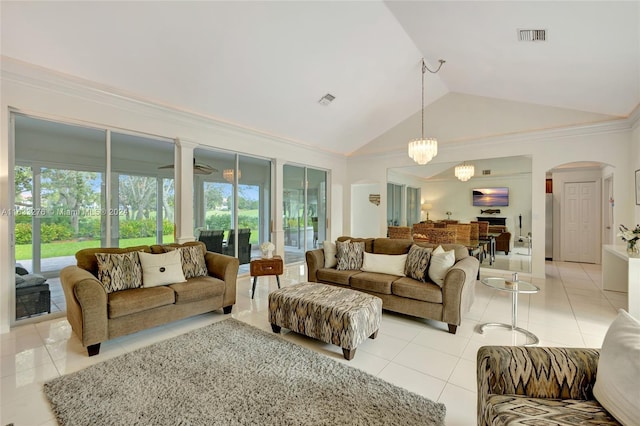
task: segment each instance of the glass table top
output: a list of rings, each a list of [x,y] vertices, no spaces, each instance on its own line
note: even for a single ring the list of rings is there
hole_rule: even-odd
[[[520,280],[513,281],[502,278],[496,277],[491,277],[487,278],[484,278],[480,281],[484,284],[497,290],[520,293],[537,293],[540,289],[536,286],[528,282]]]

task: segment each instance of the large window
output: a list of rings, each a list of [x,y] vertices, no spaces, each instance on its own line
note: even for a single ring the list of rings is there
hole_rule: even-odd
[[[289,263],[304,260],[303,256],[305,251],[313,248],[326,239],[327,199],[326,189],[327,183],[327,175],[325,171],[290,165],[283,165],[283,219],[285,254],[285,262]]]
[[[406,206],[406,225],[411,226],[412,224],[420,222],[421,205],[420,202],[421,196],[421,192],[420,188],[406,187],[406,197],[407,201]]]
[[[14,126],[15,165],[14,172],[15,204],[14,208],[15,259],[22,267],[21,271],[42,275],[48,288],[32,293],[26,287],[16,292],[16,319],[64,311],[66,307],[58,277],[59,271],[65,266],[75,264],[75,253],[83,248],[150,244],[173,241],[174,215],[174,195],[173,170],[161,167],[173,164],[174,148],[172,141],[53,122],[12,113],[11,119]],[[107,152],[111,152],[110,160],[111,172],[107,174]],[[110,202],[105,201],[110,192]]]
[[[402,210],[403,190],[403,186],[391,183],[387,183],[387,224],[390,226],[398,226],[402,225]]]
[[[196,163],[196,173],[194,177],[194,218],[195,234],[207,245],[209,250],[219,252],[237,257],[242,265],[248,264],[252,256],[259,256],[259,244],[271,239],[269,223],[271,219],[271,161],[232,153],[198,148],[194,152]],[[247,267],[241,267],[242,273]]]

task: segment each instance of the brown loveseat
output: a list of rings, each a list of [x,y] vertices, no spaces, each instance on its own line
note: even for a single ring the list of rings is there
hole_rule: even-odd
[[[166,252],[166,246],[157,245],[122,248],[97,248],[83,249],[76,253],[77,265],[65,267],[61,272],[60,277],[67,305],[67,318],[73,330],[87,349],[89,356],[98,355],[101,342],[120,336],[191,316],[220,309],[229,314],[236,300],[236,283],[239,265],[238,259],[217,253],[207,252],[203,242],[191,242],[183,245],[199,245],[204,253],[208,276],[189,278],[186,282],[147,288],[134,288],[107,293],[101,282],[97,279],[98,265],[95,253],[121,253],[140,251],[157,254]],[[170,247],[180,247],[176,243]]]
[[[411,278],[392,275],[354,270],[339,271],[335,268],[325,268],[324,249],[318,249],[305,252],[308,274],[308,281],[324,283],[358,290],[380,297],[383,302],[383,309],[418,317],[440,321],[447,323],[449,332],[455,334],[457,326],[461,324],[462,314],[469,310],[474,300],[476,278],[480,264],[475,257],[469,256],[466,246],[454,244],[441,244],[445,250],[455,250],[456,263],[448,270],[442,288],[433,282],[420,282]],[[365,251],[370,253],[396,255],[408,253],[413,244],[425,247],[436,248],[437,244],[420,242],[416,243],[407,239],[370,238],[362,239],[345,237],[339,237],[338,241],[365,241]]]

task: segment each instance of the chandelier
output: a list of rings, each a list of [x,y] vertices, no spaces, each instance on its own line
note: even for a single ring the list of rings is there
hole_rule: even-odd
[[[234,183],[234,178],[235,170],[233,169],[227,169],[223,170],[223,178],[230,183]],[[241,178],[241,172],[242,171],[238,170],[238,180],[242,179]]]
[[[410,140],[408,146],[408,155],[416,162],[421,165],[425,165],[437,155],[438,144],[436,138],[429,138],[425,139],[424,132],[424,76],[427,71],[434,74],[437,73],[445,62],[444,60],[440,59],[438,68],[434,71],[430,70],[427,66],[423,57],[422,62],[422,100],[421,119],[422,125],[420,138]]]
[[[455,167],[455,176],[460,180],[464,182],[468,181],[470,178],[474,176],[475,169],[473,165],[469,165],[465,163],[462,164]]]

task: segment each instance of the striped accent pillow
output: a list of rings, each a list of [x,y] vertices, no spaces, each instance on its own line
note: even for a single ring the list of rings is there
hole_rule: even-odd
[[[416,280],[423,282],[427,282],[427,269],[429,265],[432,249],[418,246],[418,245],[413,244],[410,249],[407,256],[407,260],[405,266],[405,275]]]
[[[95,253],[98,264],[98,272],[97,276],[107,293],[134,288],[138,288],[142,286],[142,270],[137,251],[123,253]]]
[[[181,255],[183,272],[186,279],[208,275],[208,271],[205,260],[204,254],[201,247],[196,245],[189,246],[184,246],[177,249]]]
[[[336,270],[361,270],[363,263],[363,258],[365,243],[363,242],[349,242],[351,241],[344,242],[336,241],[337,251],[337,257],[338,261]]]

